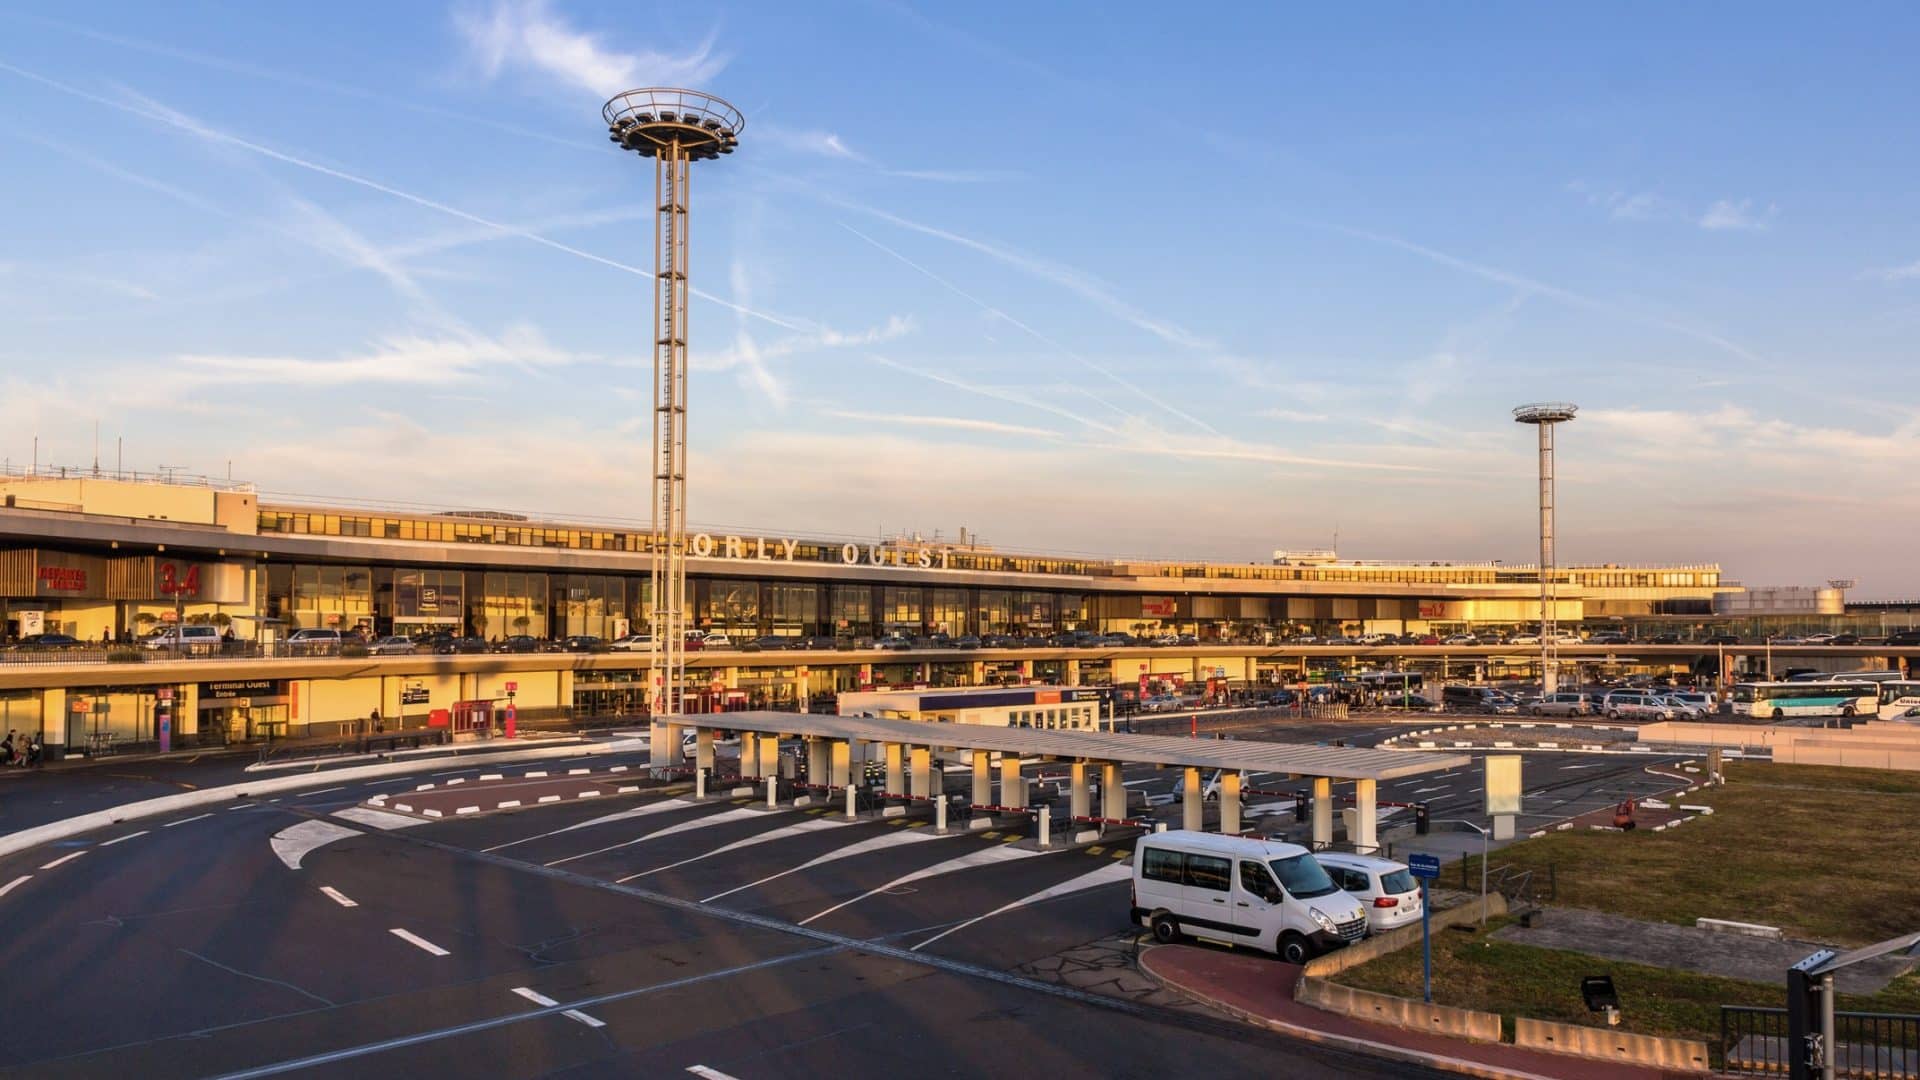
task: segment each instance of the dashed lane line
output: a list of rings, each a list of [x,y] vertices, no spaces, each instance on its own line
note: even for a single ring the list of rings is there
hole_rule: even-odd
[[[799,822],[727,844],[688,858],[616,879],[617,882],[625,882],[676,868],[722,854],[765,843],[787,839],[812,832],[856,823],[848,820],[819,818]]]
[[[169,828],[205,819],[214,816],[211,812],[201,814],[171,822],[165,823],[161,828]]]
[[[5,895],[24,883],[31,880],[32,875],[21,875],[5,885],[0,887],[0,897]]]
[[[51,870],[86,854],[86,849],[79,850],[58,858],[40,867],[41,871]]]
[[[336,889],[330,886],[320,886],[318,890],[341,906],[349,908],[358,907],[357,903]]]
[[[629,847],[688,831],[763,816],[765,811],[753,808],[735,808],[715,814],[668,826],[633,839],[558,859],[543,864],[551,867]]]
[[[698,1064],[688,1067],[685,1071],[706,1080],[737,1080],[737,1078],[703,1065]]]
[[[788,869],[705,898],[698,902],[703,905],[789,875],[842,859],[859,855],[899,844],[958,837],[965,834],[954,832],[946,834],[901,832],[884,834],[841,847]]]
[[[141,830],[136,832],[128,834],[105,841],[99,845],[102,848],[150,834],[148,830]]]
[[[512,992],[544,1008],[553,1008],[559,1006],[559,1002],[527,987],[514,987]],[[580,1010],[568,1008],[559,1014],[593,1028],[605,1027],[606,1023]]]
[[[336,786],[302,793],[299,797],[306,798],[318,795],[333,793],[345,790],[345,786]]]
[[[450,952],[402,928],[391,928],[390,933],[411,944],[435,956],[448,956]]]

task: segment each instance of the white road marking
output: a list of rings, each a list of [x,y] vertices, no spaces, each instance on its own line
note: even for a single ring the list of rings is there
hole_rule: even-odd
[[[899,877],[883,885],[825,909],[797,923],[802,926],[873,896],[922,879],[1000,862],[1038,856],[1050,853],[997,845],[969,853]]]
[[[558,829],[551,830],[517,840],[511,841],[483,849],[490,853],[520,844],[576,830],[667,811],[689,809],[699,804],[688,800],[676,798],[599,817]]]
[[[326,794],[345,790],[345,786],[336,786],[303,793],[300,797],[310,797],[315,795]]]
[[[320,891],[341,906],[349,908],[358,907],[357,903],[346,896],[331,886],[320,886]]]
[[[306,855],[327,844],[350,837],[361,835],[360,831],[321,820],[305,820],[279,831],[270,839],[270,846],[275,855],[290,869],[299,870]]]
[[[787,839],[812,832],[853,824],[854,822],[841,818],[813,818],[727,844],[701,854],[669,864],[616,879],[616,883],[622,883],[682,866],[711,857],[768,842]]]
[[[526,987],[515,987],[512,992],[544,1008],[551,1008],[560,1004],[555,1000]],[[559,1014],[591,1027],[597,1028],[606,1026],[604,1022],[579,1010],[569,1009]]]
[[[522,805],[521,800],[508,800],[497,803],[497,809],[506,809],[518,807]]]
[[[407,778],[402,777],[384,780],[372,781],[367,784],[367,786],[383,786],[407,782]]]
[[[161,827],[168,828],[204,819],[214,815],[210,812],[167,823]]]
[[[897,845],[964,835],[958,832],[943,835],[919,830],[901,829],[837,849],[796,866],[735,888],[704,898],[700,903],[708,903],[783,877],[828,863]]]
[[[375,808],[355,806],[335,811],[331,816],[386,831],[417,826],[423,824],[419,819]]]
[[[1419,789],[1415,790],[1412,794],[1417,795],[1438,791],[1446,790],[1446,785]]]
[[[549,868],[607,852],[626,848],[657,839],[687,831],[764,815],[766,811],[753,807],[736,807],[720,813],[669,826],[633,839],[610,845],[545,863]]]
[[[1097,869],[1010,903],[949,928],[913,946],[910,951],[918,951],[949,935],[1006,912],[1083,890],[1131,879],[1132,867],[1126,862],[1112,862]]]
[[[561,796],[557,795],[548,795],[539,797],[538,802],[543,804],[548,803],[552,803],[561,801]]]
[[[456,815],[475,814],[479,813],[481,808],[476,805],[458,807],[455,811]]]
[[[442,948],[402,928],[391,928],[390,933],[415,946],[435,956],[445,956],[450,955],[449,951]]]
[[[229,812],[237,811],[252,808],[259,804],[251,803],[242,803],[228,808]]]
[[[0,896],[4,896],[20,885],[30,880],[33,875],[21,875],[4,886],[0,886]]]
[[[40,867],[41,871],[50,870],[80,857],[86,853],[85,849],[78,850],[54,860]]]
[[[1604,763],[1585,763],[1583,764],[1565,764],[1559,767],[1564,770],[1577,770],[1604,767]]]
[[[694,1065],[688,1067],[685,1071],[706,1080],[736,1080],[738,1079],[729,1075],[703,1065]]]

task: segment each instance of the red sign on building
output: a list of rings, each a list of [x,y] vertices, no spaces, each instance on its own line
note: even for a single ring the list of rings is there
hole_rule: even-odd
[[[84,592],[88,586],[86,569],[56,566],[40,566],[37,573],[38,579],[43,588],[50,591],[65,592]]]

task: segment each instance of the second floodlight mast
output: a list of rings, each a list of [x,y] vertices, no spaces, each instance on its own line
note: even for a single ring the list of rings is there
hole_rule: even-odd
[[[687,624],[686,547],[688,220],[690,163],[733,153],[745,120],[737,108],[710,94],[678,88],[643,88],[615,95],[602,109],[612,142],[655,162],[655,232],[652,462],[649,687],[651,769],[657,774],[679,757],[678,719],[686,713],[685,658]]]

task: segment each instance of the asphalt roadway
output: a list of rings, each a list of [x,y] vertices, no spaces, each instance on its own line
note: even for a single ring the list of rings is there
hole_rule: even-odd
[[[1172,1077],[1206,1070],[1304,1076],[1421,1076],[1421,1070],[1280,1037],[1224,1019],[1162,1011],[1011,975],[1018,965],[1127,930],[1128,840],[1038,853],[1014,831],[936,833],[924,817],[839,822],[836,815],[721,798],[698,803],[651,789],[432,821],[382,812],[349,820],[371,796],[454,779],[529,788],[525,773],[640,762],[640,753],[499,767],[444,766],[419,776],[348,784],[127,824],[0,860],[0,1018],[0,1070],[38,1076],[373,1075],[442,1072],[495,1076],[691,1075],[740,1077],[912,1072]],[[1529,757],[1527,788],[1570,807],[1618,798],[1611,790],[1637,781],[1647,756],[1608,758],[1580,770],[1585,754]],[[273,839],[315,821],[346,827],[290,864]],[[1477,769],[1425,797],[1469,800]],[[1341,733],[1357,742],[1394,731],[1346,725]],[[1143,771],[1141,788],[1171,783],[1173,774]]]

